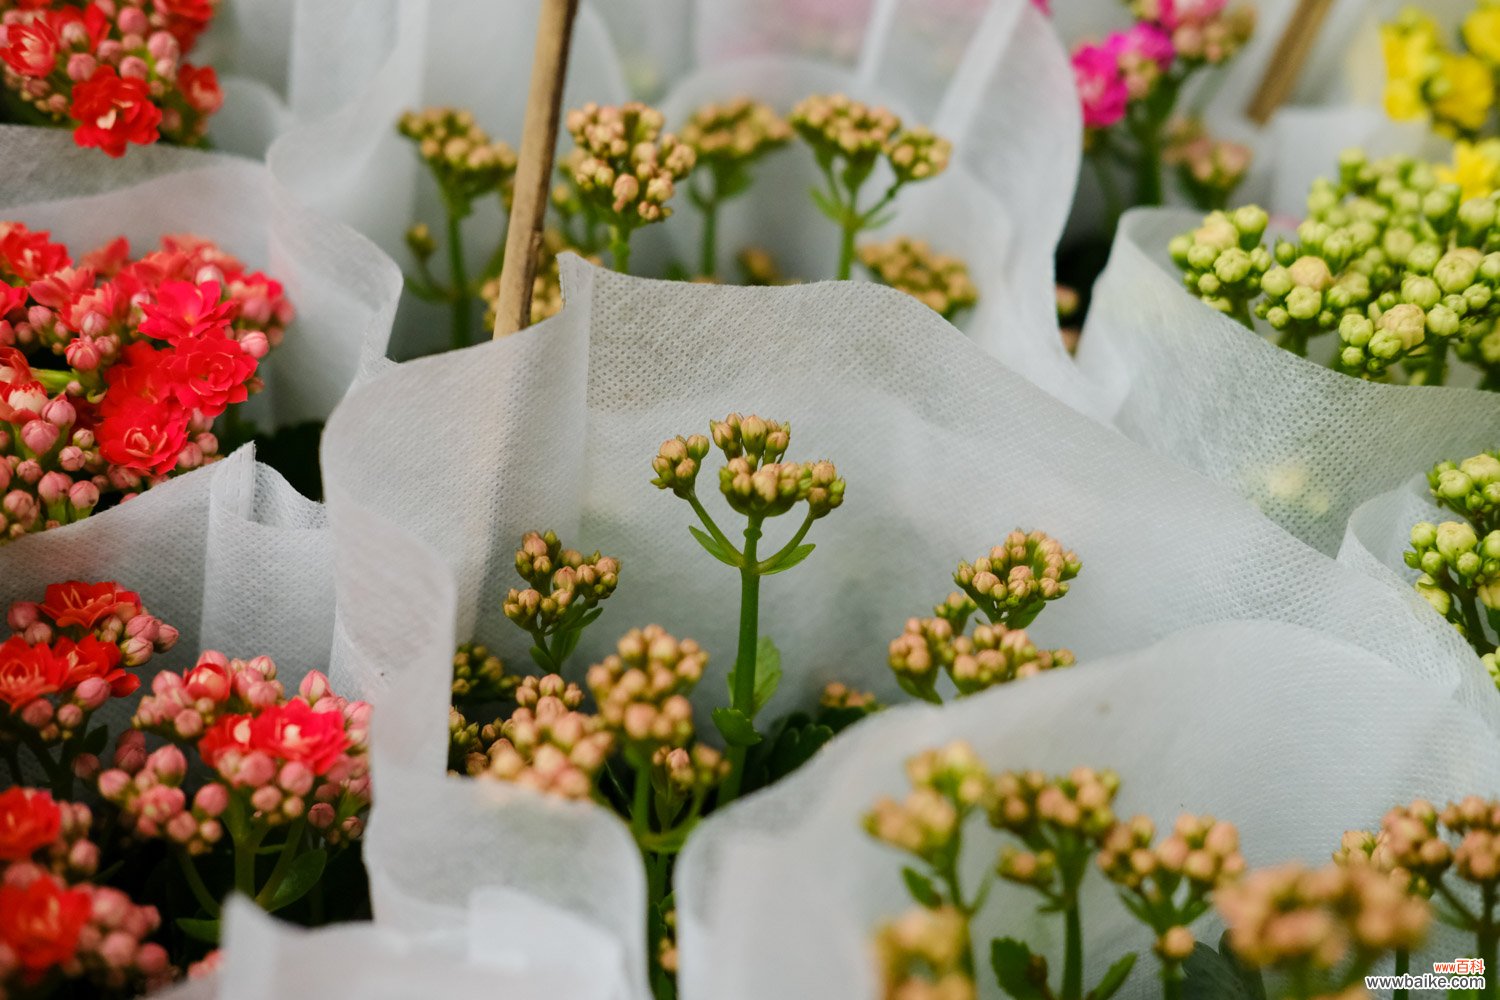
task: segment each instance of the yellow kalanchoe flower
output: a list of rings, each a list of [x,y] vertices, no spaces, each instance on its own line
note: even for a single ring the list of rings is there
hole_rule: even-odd
[[[1435,164],[1434,171],[1437,180],[1444,184],[1458,184],[1461,189],[1461,196],[1464,200],[1487,197],[1500,188],[1500,139],[1490,139],[1473,143],[1460,140],[1455,144],[1453,166]]]
[[[1439,58],[1439,70],[1431,84],[1432,106],[1435,117],[1443,124],[1451,124],[1466,132],[1476,132],[1484,126],[1495,100],[1495,86],[1491,69],[1479,59],[1469,55],[1444,55]]]
[[[1402,10],[1396,20],[1381,26],[1381,39],[1387,75],[1384,102],[1387,113],[1395,120],[1409,120],[1422,117],[1429,112],[1424,94],[1425,86],[1437,70],[1437,59],[1443,52],[1437,25],[1427,14],[1415,8],[1407,7]]]
[[[1495,0],[1481,0],[1479,6],[1466,17],[1462,26],[1462,35],[1466,46],[1474,55],[1493,66],[1500,65],[1500,3]]]

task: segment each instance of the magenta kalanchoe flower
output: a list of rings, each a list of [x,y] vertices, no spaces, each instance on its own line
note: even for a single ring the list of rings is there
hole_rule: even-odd
[[[1123,119],[1130,94],[1120,70],[1118,57],[1105,45],[1082,45],[1074,53],[1072,59],[1074,75],[1082,106],[1085,127],[1095,129],[1106,128]]]

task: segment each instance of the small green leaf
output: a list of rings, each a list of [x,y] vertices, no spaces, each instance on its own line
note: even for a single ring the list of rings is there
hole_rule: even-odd
[[[183,933],[194,940],[214,945],[218,944],[220,931],[220,919],[177,918],[174,923]]]
[[[936,908],[942,905],[942,897],[934,885],[931,879],[911,867],[904,867],[902,873],[904,881],[913,899],[921,905],[930,909]]]
[[[754,690],[752,716],[757,715],[771,699],[779,685],[782,675],[780,654],[772,639],[767,636],[761,636],[757,644],[755,666]],[[727,677],[728,689],[732,700],[737,689],[737,670],[732,668]]]
[[[779,780],[801,767],[817,753],[834,735],[834,731],[824,725],[810,724],[786,729],[777,740],[768,765],[771,781]]]
[[[740,562],[734,555],[726,551],[719,542],[703,531],[695,526],[689,525],[689,531],[693,536],[708,553],[720,561],[735,568],[739,568]]]
[[[96,756],[103,752],[108,736],[107,726],[101,725],[86,734],[80,745],[80,752],[91,754]]]
[[[553,673],[555,670],[555,666],[551,658],[538,647],[534,646],[529,649],[532,660],[546,673]]]
[[[1129,953],[1112,964],[1098,984],[1088,995],[1088,1000],[1108,1000],[1122,987],[1132,970],[1137,958],[1136,953]]]
[[[1040,956],[1033,956],[1027,945],[1012,938],[994,939],[991,948],[991,964],[1000,988],[1016,1000],[1047,1000],[1045,959]]]
[[[314,887],[321,877],[327,861],[327,852],[321,848],[300,855],[290,865],[283,880],[276,888],[265,908],[269,912],[275,912],[297,901]]]
[[[1221,951],[1216,951],[1201,942],[1196,943],[1193,951],[1184,963],[1185,979],[1183,985],[1183,1000],[1266,1000],[1265,986],[1256,971],[1242,966],[1228,949],[1227,936],[1221,940]]]
[[[897,675],[897,681],[902,690],[915,697],[934,704],[942,704],[942,699],[931,684],[919,685],[906,675]]]
[[[772,575],[783,572],[797,565],[808,557],[815,548],[815,543],[805,543],[796,547],[780,559],[761,566],[760,571],[762,576]]]
[[[729,707],[719,707],[712,712],[713,722],[730,746],[743,747],[753,746],[762,740],[762,736],[756,732],[750,718],[737,709]]]
[[[604,609],[601,607],[596,607],[585,614],[578,624],[578,629],[581,630],[591,624],[601,616]]]
[[[815,204],[822,213],[834,222],[842,224],[845,214],[841,205],[816,188],[812,188],[809,192]]]

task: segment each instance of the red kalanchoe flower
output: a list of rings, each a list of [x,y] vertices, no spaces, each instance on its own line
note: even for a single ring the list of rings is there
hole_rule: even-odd
[[[149,88],[145,81],[137,78],[121,78],[113,66],[101,65],[89,79],[74,87],[71,114],[79,123],[74,131],[74,140],[79,146],[98,147],[112,157],[122,156],[128,143],[146,145],[158,140],[162,111],[151,102]]]
[[[227,337],[219,336],[185,341],[171,354],[166,369],[172,376],[172,391],[177,401],[187,408],[200,410],[209,418],[216,417],[230,405],[245,401],[248,397],[247,382],[256,372],[257,362],[237,342]]]
[[[34,980],[48,971],[75,958],[81,929],[89,919],[92,907],[87,891],[67,888],[50,875],[42,874],[23,887],[10,884],[0,886],[0,944],[8,948],[21,968]]]
[[[122,656],[119,645],[104,642],[89,634],[76,643],[65,637],[58,640],[53,649],[54,655],[68,666],[63,690],[70,691],[89,678],[98,678],[108,683],[112,696],[119,697],[133,693],[140,685],[139,677],[119,667]]]
[[[177,80],[178,86],[189,106],[203,114],[211,114],[217,112],[222,106],[224,98],[215,69],[209,66],[201,67],[184,64],[179,71]]]
[[[24,355],[17,349],[10,347],[0,347],[0,423],[22,424],[39,417],[49,398],[45,388],[34,377]]]
[[[129,262],[130,248],[126,237],[122,236],[84,255],[79,262],[79,268],[87,267],[101,277],[108,278],[114,276]]]
[[[179,406],[136,398],[123,400],[116,404],[106,395],[102,418],[97,427],[96,434],[100,455],[107,461],[127,469],[164,475],[174,467],[187,440],[188,413]]]
[[[26,303],[28,296],[27,287],[16,287],[4,282],[0,282],[0,320]]]
[[[154,291],[154,302],[144,302],[141,307],[144,317],[139,330],[147,336],[166,341],[176,347],[188,339],[215,335],[224,336],[238,312],[238,303],[232,300],[221,301],[222,289],[219,283],[211,281],[200,284],[184,281],[167,281]]]
[[[75,625],[85,629],[91,629],[104,618],[114,615],[126,620],[142,613],[142,605],[138,593],[122,589],[116,582],[90,583],[74,580],[48,585],[40,608],[60,629]]]
[[[12,787],[0,794],[0,860],[11,862],[27,860],[39,849],[56,842],[61,832],[61,810],[46,790]]]
[[[50,242],[48,231],[32,231],[21,223],[0,223],[0,268],[23,283],[30,283],[72,263],[65,245]]]
[[[338,711],[316,711],[301,700],[295,699],[285,704],[268,707],[250,722],[250,735],[252,747],[284,761],[304,763],[317,776],[327,772],[351,744],[345,729],[343,715]]]
[[[258,748],[252,745],[251,727],[252,717],[247,715],[225,715],[206,731],[198,743],[198,753],[210,768],[217,768],[222,758],[229,752],[245,755]]]
[[[63,690],[67,675],[67,665],[56,658],[46,644],[31,645],[19,637],[13,637],[0,645],[0,701],[10,706],[13,713],[37,698]]]
[[[176,37],[183,51],[190,50],[201,33],[213,18],[215,5],[214,0],[154,0],[155,12],[165,18],[165,29]]]
[[[58,37],[52,27],[42,18],[23,23],[12,23],[6,26],[5,42],[0,48],[0,58],[18,74],[28,77],[47,77],[55,67],[58,51]]]

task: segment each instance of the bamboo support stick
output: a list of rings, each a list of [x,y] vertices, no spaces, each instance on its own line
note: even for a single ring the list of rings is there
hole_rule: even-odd
[[[573,25],[579,0],[542,0],[512,205],[509,219],[493,337],[497,339],[529,326],[537,255],[540,247],[559,127],[561,101]]]
[[[1333,0],[1298,0],[1284,28],[1258,87],[1246,110],[1247,117],[1259,125],[1264,125],[1274,113],[1290,96],[1318,37],[1322,24],[1333,5]]]

